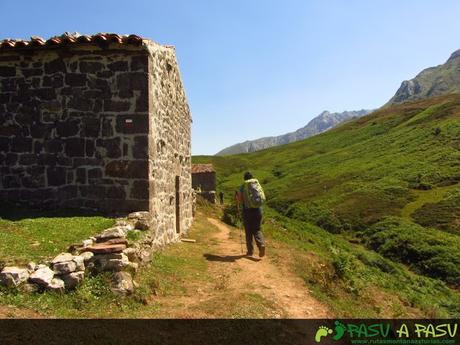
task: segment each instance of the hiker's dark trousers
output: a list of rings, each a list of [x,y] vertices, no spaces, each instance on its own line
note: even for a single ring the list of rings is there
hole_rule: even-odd
[[[245,230],[247,250],[248,254],[252,255],[254,251],[253,240],[254,239],[258,248],[265,246],[263,235],[261,231],[262,212],[261,208],[245,208],[243,211],[243,218]]]

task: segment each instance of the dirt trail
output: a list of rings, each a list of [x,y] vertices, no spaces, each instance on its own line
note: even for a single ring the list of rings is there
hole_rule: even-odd
[[[217,242],[215,248],[215,253],[208,257],[210,264],[210,270],[216,275],[220,275],[227,278],[226,289],[233,289],[241,292],[256,293],[274,302],[280,312],[279,316],[289,318],[325,318],[332,317],[331,312],[323,305],[311,296],[307,288],[302,280],[289,271],[287,267],[281,267],[270,260],[270,248],[267,246],[267,256],[262,259],[242,257],[239,238],[233,239],[230,235],[230,228],[223,223],[213,218],[207,218],[209,222],[218,228],[219,232],[215,233],[214,237]]]

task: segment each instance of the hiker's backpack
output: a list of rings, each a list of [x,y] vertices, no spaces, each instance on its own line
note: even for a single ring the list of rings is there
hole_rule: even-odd
[[[249,179],[244,182],[243,187],[243,191],[244,203],[247,208],[258,208],[262,206],[265,201],[265,195],[263,190],[260,184],[257,179]]]

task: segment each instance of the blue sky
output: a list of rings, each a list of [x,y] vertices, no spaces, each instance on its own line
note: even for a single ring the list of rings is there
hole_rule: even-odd
[[[76,31],[87,34],[102,32],[135,33],[163,44],[175,44],[183,80],[193,116],[192,154],[213,154],[225,147],[244,140],[285,133],[301,127],[323,110],[338,111],[380,107],[392,96],[403,80],[412,78],[424,68],[443,63],[453,51],[460,48],[460,1],[396,0],[392,1],[316,0],[278,0],[181,1],[131,0],[127,1],[81,0],[74,2],[45,0],[35,1],[14,1],[0,0],[0,38],[29,38],[32,34],[47,37],[67,31]]]

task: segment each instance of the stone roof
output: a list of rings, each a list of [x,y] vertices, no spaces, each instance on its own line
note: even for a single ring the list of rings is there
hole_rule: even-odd
[[[192,164],[192,170],[191,168],[192,173],[204,173],[215,172],[214,168],[212,164]]]
[[[92,35],[82,35],[78,33],[70,33],[66,32],[60,36],[55,36],[45,40],[38,36],[32,36],[30,40],[14,39],[5,39],[0,42],[0,50],[47,47],[70,45],[94,43],[99,44],[105,44],[116,43],[126,45],[140,46],[145,39],[135,34],[127,35],[121,35],[114,33],[99,33]]]

